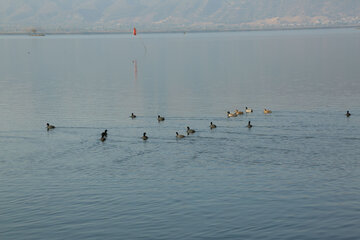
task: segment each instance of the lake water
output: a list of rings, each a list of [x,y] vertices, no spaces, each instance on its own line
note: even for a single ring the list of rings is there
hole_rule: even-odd
[[[0,239],[293,239],[360,239],[360,29],[333,29],[326,30],[270,31],[211,33],[116,35],[50,35],[43,37],[19,36],[0,36]],[[226,118],[226,111],[244,110],[246,106],[253,108],[255,112],[232,118]],[[195,134],[176,140],[175,131],[185,135],[187,125],[196,130]],[[101,132],[108,128],[108,138],[104,143],[99,140]],[[52,131],[46,131],[46,122],[57,126]],[[150,137],[145,143],[141,138],[144,131]],[[157,122],[157,115],[165,116],[165,122]],[[217,129],[209,130],[210,121],[217,125]],[[264,107],[274,112],[268,115],[263,114]],[[138,115],[136,119],[128,118],[132,112]],[[344,115],[348,109],[353,114],[348,118]],[[246,126],[249,120],[253,126],[250,130]]]

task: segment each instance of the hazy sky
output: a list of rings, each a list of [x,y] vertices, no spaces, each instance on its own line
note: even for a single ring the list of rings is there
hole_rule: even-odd
[[[192,0],[99,0],[0,0],[0,28],[4,29],[37,27],[49,30],[60,29],[126,29],[133,25],[141,26],[148,29],[173,28],[193,28],[222,27],[235,28],[243,26],[254,27],[271,25],[278,26],[295,25],[309,25],[356,24],[360,22],[360,0],[286,0],[282,1],[274,0]]]

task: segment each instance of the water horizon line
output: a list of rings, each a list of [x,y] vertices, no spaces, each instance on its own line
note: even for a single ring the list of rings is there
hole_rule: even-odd
[[[198,30],[194,29],[190,30],[146,30],[138,32],[138,34],[153,34],[174,33],[178,33],[182,34],[187,33],[211,33],[234,32],[241,32],[264,31],[281,31],[304,30],[331,29],[348,29],[352,28],[360,30],[360,25],[348,25],[346,26],[313,26],[291,27],[275,27],[255,28],[233,29],[210,29]],[[5,32],[7,31],[1,32],[0,30],[0,35],[24,35],[35,36],[58,35],[93,35],[116,34],[133,34],[133,30],[125,31],[84,31],[78,30],[80,31],[61,31],[57,32],[51,31],[40,31],[35,34],[31,32],[26,31],[14,32]]]

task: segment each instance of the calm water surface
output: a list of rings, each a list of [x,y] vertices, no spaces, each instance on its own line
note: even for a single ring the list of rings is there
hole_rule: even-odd
[[[360,239],[360,225],[360,31],[355,29],[337,29],[333,30],[313,30],[224,33],[140,34],[136,37],[128,35],[82,35],[33,37],[27,36],[0,36],[0,239]],[[252,107],[255,112],[234,118],[226,118],[226,111],[244,110],[245,106]],[[186,134],[186,125],[198,131],[180,140],[175,139],[175,132]],[[108,129],[108,139],[103,143],[98,140],[103,129]],[[54,130],[46,131],[46,121],[57,126]],[[262,113],[263,108],[270,108],[274,112],[268,116]],[[156,119],[157,115],[165,115],[166,121],[158,123]],[[150,139],[145,142],[140,139],[144,131]],[[211,121],[219,127],[213,130],[208,129]],[[138,117],[133,120],[128,117],[133,111]],[[344,113],[349,109],[353,116],[347,118]],[[252,130],[246,127],[248,120],[253,124]]]

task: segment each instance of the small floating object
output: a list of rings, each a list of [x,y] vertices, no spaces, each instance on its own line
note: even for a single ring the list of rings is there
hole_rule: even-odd
[[[54,129],[56,127],[53,125],[49,125],[51,124],[47,123],[47,130]]]
[[[180,135],[177,131],[176,134],[176,138],[184,138],[185,136],[181,134]]]
[[[159,122],[162,121],[166,120],[165,119],[165,118],[160,116],[159,114],[158,117],[159,118],[157,118]]]
[[[238,116],[234,113],[230,113],[228,110],[227,115],[228,119],[230,117],[234,117]]]
[[[144,132],[142,138],[144,141],[148,139],[148,136],[146,136],[146,132]]]
[[[137,34],[136,28],[134,26],[133,31],[133,35],[136,36]]]
[[[237,116],[240,115],[244,114],[244,112],[240,111],[237,109],[236,108],[235,113]]]
[[[272,111],[268,109],[264,109],[264,114],[268,114],[272,113]]]
[[[349,111],[346,112],[348,113],[344,114],[348,117],[352,116],[351,115]]]
[[[252,128],[251,122],[249,121],[247,126],[248,128]]]
[[[188,127],[187,125],[187,134],[192,134],[196,132],[194,129],[190,129],[189,125]]]
[[[215,124],[214,125],[212,121],[210,124],[210,129],[213,129],[217,127]]]
[[[107,128],[105,131],[101,133],[101,136],[106,138],[107,136]]]
[[[133,119],[136,118],[136,115],[133,114],[135,113],[131,113],[131,116],[129,116]]]
[[[106,140],[107,136],[107,128],[105,131],[101,133],[101,136],[100,141],[104,142]]]
[[[253,109],[246,107],[245,110],[246,113],[252,113],[253,111]]]

